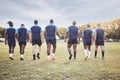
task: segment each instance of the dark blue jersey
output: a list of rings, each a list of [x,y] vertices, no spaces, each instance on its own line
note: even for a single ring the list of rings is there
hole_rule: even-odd
[[[91,29],[89,28],[87,28],[83,31],[82,36],[84,37],[84,41],[85,40],[91,41],[93,33]]]
[[[96,30],[96,40],[100,40],[100,41],[104,40],[104,30],[99,28],[97,29]]]
[[[7,29],[6,28],[6,33],[8,42],[11,41],[15,42],[15,39],[16,29],[12,27],[11,27]]]
[[[55,25],[51,24],[47,26],[46,27],[46,38],[49,39],[57,39],[55,37],[55,33],[57,29],[57,27]]]
[[[78,32],[80,32],[78,28],[75,26],[71,26],[69,27],[67,32],[69,33],[69,39],[77,39],[78,35]]]
[[[22,27],[18,29],[18,36],[19,34],[18,41],[21,42],[26,42],[27,37],[27,33],[28,33],[27,29],[23,27]]]
[[[30,30],[30,31],[32,35],[32,40],[40,40],[41,39],[41,35],[40,34],[42,31],[41,27],[37,25],[33,26],[32,26]]]

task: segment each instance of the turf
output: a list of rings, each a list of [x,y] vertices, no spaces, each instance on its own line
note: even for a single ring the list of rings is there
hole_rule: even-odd
[[[89,59],[85,61],[84,59],[85,57],[83,51],[83,44],[78,45],[77,50],[77,59],[75,60],[72,59],[70,62],[68,59],[68,54],[66,46],[66,43],[62,42],[63,41],[58,41],[57,46],[56,57],[56,61],[52,62],[48,62],[47,60],[46,51],[46,45],[47,44],[43,43],[41,51],[41,58],[39,61],[38,59],[34,61],[32,59],[32,48],[31,44],[28,43],[25,50],[25,59],[24,61],[20,61],[19,56],[19,48],[18,44],[16,45],[14,57],[15,60],[9,60],[8,55],[8,46],[3,43],[0,43],[0,80],[120,80],[120,43],[116,42],[109,42],[105,44],[105,58],[103,61],[101,58],[101,52],[100,47],[98,53],[96,60],[94,57],[94,46],[92,46],[92,52],[91,59]]]

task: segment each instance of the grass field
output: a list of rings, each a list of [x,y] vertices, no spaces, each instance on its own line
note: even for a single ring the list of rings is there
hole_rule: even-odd
[[[78,59],[69,61],[68,59],[68,55],[66,45],[66,43],[62,42],[58,42],[57,47],[56,57],[56,61],[52,62],[48,62],[47,60],[46,51],[46,45],[45,43],[42,45],[41,58],[42,59],[33,61],[32,58],[31,47],[32,49],[31,44],[29,44],[26,46],[25,53],[25,59],[24,61],[20,61],[19,56],[19,48],[18,43],[15,49],[14,60],[13,61],[9,60],[8,55],[8,46],[3,43],[0,43],[0,80],[120,80],[120,43],[114,42],[106,43],[105,48],[105,60],[102,60],[101,57],[101,52],[99,47],[99,50],[98,55],[96,59],[92,58],[94,57],[94,46],[92,46],[92,52],[91,59],[85,61],[84,58],[83,47],[82,43],[79,45],[78,46],[77,51],[78,49],[77,58]]]

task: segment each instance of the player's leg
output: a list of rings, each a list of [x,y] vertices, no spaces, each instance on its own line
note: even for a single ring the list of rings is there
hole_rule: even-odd
[[[88,58],[90,58],[91,52],[91,45],[88,45]]]
[[[53,60],[55,60],[55,56],[56,48],[56,44],[52,44],[53,48],[51,56],[52,61]]]
[[[69,54],[69,60],[71,60],[72,56],[71,48],[72,44],[67,44],[67,46]]]
[[[13,57],[11,46],[9,44],[9,58],[12,60],[14,60]]]
[[[23,60],[23,55],[22,46],[22,42],[19,42],[20,52],[20,60]]]
[[[51,42],[51,43],[53,47],[52,54],[51,55],[51,59],[54,60],[55,60],[55,56],[56,48],[56,39],[52,39]]]
[[[77,49],[76,51],[77,45],[78,44],[73,44],[73,47],[74,59],[76,59]]]
[[[15,45],[16,47],[16,42],[15,41],[11,41],[10,46],[9,44],[11,51],[11,55],[10,59],[13,60],[14,60],[13,57],[14,51]]]
[[[20,51],[21,49],[20,54],[20,60],[24,60],[24,53],[25,45],[23,44],[22,43],[21,47]]]
[[[87,49],[89,47],[85,44],[84,43],[84,48],[85,60],[87,60],[88,56],[87,51],[88,53]]]
[[[33,43],[32,48],[33,60],[37,59],[36,58],[36,56],[35,53],[36,55],[37,44],[34,44]]]
[[[70,39],[69,38],[67,45],[67,47],[69,55],[69,60],[71,60],[72,56],[71,48],[72,44],[72,40]]]
[[[12,60],[14,60],[13,56],[14,52],[14,50],[15,46],[11,46],[10,50],[11,48],[11,53],[9,58]]]
[[[83,60],[87,60],[88,56],[87,52],[89,51],[87,51],[88,45],[88,41],[86,40],[83,41],[84,49],[85,59]]]
[[[8,41],[9,51],[9,57],[12,61],[13,60],[13,56],[11,47],[12,47],[11,41]]]
[[[40,59],[40,58],[41,46],[39,44],[38,49],[37,58]]]
[[[104,53],[105,55],[104,49],[104,45],[101,46],[102,55],[102,59],[104,59]]]
[[[50,56],[51,44],[47,44],[47,58],[49,62],[51,60]]]
[[[98,57],[97,56],[98,49],[98,45],[95,45],[95,53],[94,58]]]
[[[40,39],[38,42],[38,47],[37,58],[40,59],[40,55],[42,42],[41,41]]]

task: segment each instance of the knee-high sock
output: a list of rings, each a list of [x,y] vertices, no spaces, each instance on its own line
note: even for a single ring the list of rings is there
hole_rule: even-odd
[[[95,50],[95,58],[97,55],[97,50]]]
[[[84,52],[85,56],[89,56],[87,54],[87,49],[84,49]]]
[[[90,58],[91,52],[92,51],[88,51],[88,58]]]
[[[104,57],[104,50],[102,50],[102,57]]]
[[[72,49],[68,48],[69,55],[72,55],[71,50]]]

